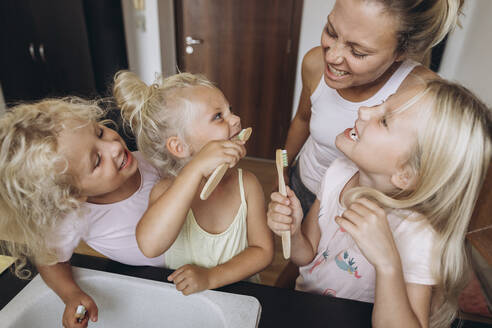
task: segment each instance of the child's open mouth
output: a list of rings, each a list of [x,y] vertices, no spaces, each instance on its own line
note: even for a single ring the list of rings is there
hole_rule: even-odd
[[[124,169],[130,165],[132,161],[132,157],[131,153],[127,150],[125,149],[123,160],[120,166],[120,170]]]

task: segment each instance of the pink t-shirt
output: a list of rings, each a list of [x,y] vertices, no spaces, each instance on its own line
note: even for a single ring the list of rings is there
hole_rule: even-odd
[[[321,183],[320,191],[317,196],[320,202],[319,223],[321,232],[321,236],[316,256],[311,263],[300,268],[300,275],[296,282],[296,290],[369,302],[374,302],[376,272],[374,268],[363,255],[354,241],[348,233],[341,231],[334,218],[341,215],[345,209],[339,201],[340,193],[345,185],[359,169],[349,160],[345,158],[339,158],[328,168]],[[437,260],[433,256],[433,247],[435,240],[435,233],[426,220],[419,219],[418,213],[406,210],[392,210],[387,216],[402,263],[404,278],[407,283],[434,285],[437,281],[431,271],[431,263]]]
[[[160,178],[157,170],[147,162],[139,152],[134,152],[133,156],[137,159],[139,171],[141,175],[141,184],[138,190],[128,198],[119,202],[110,204],[100,204],[84,203],[80,210],[67,216],[63,224],[58,230],[53,240],[54,246],[57,250],[59,262],[68,261],[81,240],[85,241],[90,247],[109,258],[118,262],[131,265],[146,265],[160,267],[165,267],[164,255],[154,258],[148,258],[143,255],[138,247],[135,234],[136,226],[148,206],[149,194],[155,184]]]

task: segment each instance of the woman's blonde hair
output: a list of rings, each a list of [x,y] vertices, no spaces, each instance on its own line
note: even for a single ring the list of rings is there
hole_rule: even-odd
[[[369,0],[376,1],[382,4],[387,12],[396,18],[398,23],[397,32],[397,53],[406,54],[410,57],[419,61],[423,59],[430,49],[444,39],[445,36],[458,24],[458,20],[463,4],[464,0]]]
[[[417,185],[413,191],[390,197],[370,188],[354,188],[347,193],[343,203],[347,205],[359,197],[368,197],[374,199],[387,208],[409,209],[424,215],[437,234],[435,252],[441,257],[433,269],[439,280],[439,291],[443,293],[443,303],[431,318],[431,327],[448,327],[455,316],[457,309],[457,298],[467,281],[468,263],[464,241],[470,219],[490,162],[492,149],[492,122],[490,110],[468,90],[462,86],[442,80],[435,80],[427,83],[423,99],[430,99],[428,118],[418,137],[416,148],[408,163],[417,175]]]
[[[77,98],[66,98],[62,99],[49,99],[30,104],[22,104],[9,109],[0,119],[0,138],[1,142],[0,155],[0,224],[1,238],[9,240],[1,245],[18,260],[15,267],[16,276],[27,278],[31,272],[23,270],[28,257],[38,264],[45,265],[56,263],[56,255],[47,242],[54,230],[68,213],[78,208],[79,204],[77,200],[79,193],[74,180],[67,172],[68,163],[62,154],[58,153],[57,137],[67,126],[70,121],[96,122],[104,115],[104,111],[94,103]]]
[[[113,92],[125,123],[129,125],[136,138],[139,151],[160,171],[162,176],[176,176],[184,165],[186,160],[176,158],[167,150],[166,141],[169,137],[176,136],[185,141],[187,140],[187,124],[192,120],[194,113],[192,101],[188,100],[186,91],[190,88],[200,86],[215,88],[213,84],[203,76],[189,73],[180,73],[163,79],[148,86],[134,73],[126,71],[120,71],[115,75]]]

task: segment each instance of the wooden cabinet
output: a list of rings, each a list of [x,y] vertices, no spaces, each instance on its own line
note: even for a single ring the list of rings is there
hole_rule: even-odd
[[[0,80],[7,105],[17,101],[33,100],[49,96],[75,95],[89,97],[106,94],[107,83],[117,70],[127,68],[126,52],[120,0],[42,0],[16,0],[14,1],[0,1],[0,27],[2,50],[0,56]]]

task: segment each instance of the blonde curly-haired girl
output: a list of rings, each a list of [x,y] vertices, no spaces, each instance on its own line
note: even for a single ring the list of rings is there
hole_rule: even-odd
[[[61,100],[51,99],[31,104],[24,104],[11,108],[0,120],[0,213],[0,229],[3,239],[9,240],[3,245],[19,260],[15,272],[22,278],[29,273],[22,269],[27,257],[32,259],[44,280],[60,297],[66,305],[63,317],[63,326],[68,327],[87,326],[88,319],[97,320],[98,309],[93,299],[78,287],[73,278],[69,261],[80,240],[84,240],[89,246],[111,259],[130,265],[164,266],[163,256],[150,259],[143,255],[136,242],[135,231],[137,223],[147,207],[151,189],[160,178],[158,171],[137,152],[130,152],[122,138],[113,130],[100,123],[105,113],[96,103],[76,98],[69,98]],[[79,303],[86,307],[88,314],[81,323],[76,322],[74,314]],[[214,153],[222,157],[220,149]]]

